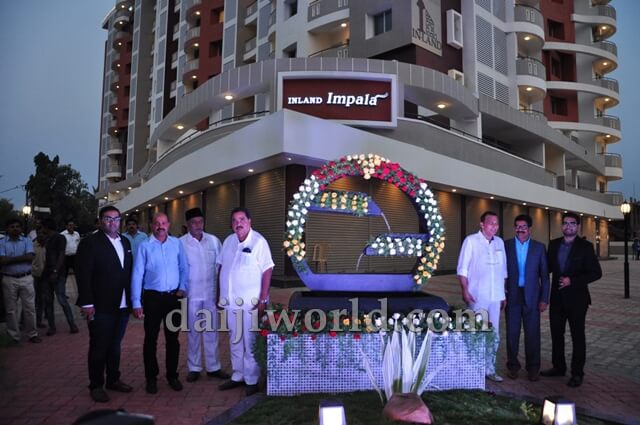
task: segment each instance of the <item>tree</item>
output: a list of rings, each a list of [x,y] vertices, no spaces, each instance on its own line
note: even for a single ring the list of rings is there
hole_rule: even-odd
[[[13,203],[9,200],[5,198],[0,198],[0,230],[3,231],[6,229],[4,227],[7,220],[14,218],[21,218],[19,212],[15,211]]]
[[[34,157],[36,172],[30,176],[26,186],[27,198],[32,206],[47,207],[51,208],[51,216],[59,227],[62,227],[67,220],[72,219],[78,226],[80,232],[85,232],[92,229],[96,215],[97,202],[93,194],[89,192],[87,184],[82,180],[80,173],[68,165],[60,165],[58,155],[51,159],[45,153],[41,152]]]

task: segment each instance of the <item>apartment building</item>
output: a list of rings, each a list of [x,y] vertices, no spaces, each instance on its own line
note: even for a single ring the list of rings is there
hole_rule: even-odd
[[[534,219],[533,237],[545,242],[560,235],[560,215],[568,210],[583,216],[582,234],[596,244],[599,255],[608,256],[608,220],[622,218],[618,207],[623,195],[608,190],[609,182],[622,178],[622,157],[608,152],[608,146],[621,140],[620,120],[608,110],[620,102],[618,82],[608,76],[618,65],[616,44],[610,40],[616,31],[616,9],[603,0],[118,0],[102,24],[106,34],[100,146],[99,197],[147,224],[155,211],[168,213],[174,234],[179,232],[185,209],[200,205],[207,213],[207,230],[222,238],[229,234],[229,210],[244,205],[254,213],[253,225],[270,240],[276,266],[274,277],[284,280],[296,275],[280,249],[288,203],[302,181],[323,162],[354,153],[377,153],[426,179],[436,191],[446,225],[447,243],[440,269],[454,270],[462,238],[478,228],[479,215],[486,209],[499,212],[503,237],[513,237],[513,217],[528,212]],[[313,246],[328,246],[327,271],[353,271],[363,246],[386,226],[379,219],[311,215],[305,231],[310,258]],[[379,181],[349,178],[333,183],[335,188],[369,193],[382,208],[393,231],[413,232],[420,226],[410,201],[394,187]],[[365,258],[359,270],[400,271],[411,269],[410,260]]]

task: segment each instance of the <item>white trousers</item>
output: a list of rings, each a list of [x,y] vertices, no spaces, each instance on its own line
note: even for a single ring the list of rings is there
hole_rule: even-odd
[[[33,281],[33,277],[30,275],[18,278],[5,275],[2,278],[2,286],[6,315],[6,322],[7,332],[14,341],[20,341],[21,336],[19,324],[20,320],[19,314],[21,306],[24,320],[24,329],[29,338],[37,336],[35,306],[35,291]]]
[[[218,315],[214,300],[197,300],[189,299],[188,303],[187,318],[187,322],[189,330],[188,335],[188,343],[187,364],[189,372],[200,372],[202,369],[202,353],[204,350],[204,365],[207,372],[214,372],[221,369],[218,351]],[[208,320],[208,313],[198,313],[203,310],[210,312],[211,320]]]
[[[254,357],[253,351],[256,338],[256,332],[251,332],[252,322],[251,310],[235,307],[226,309],[228,327],[230,332],[230,353],[233,372],[231,379],[238,382],[243,381],[248,385],[253,385],[257,384],[260,374],[260,369]]]
[[[496,374],[496,354],[497,354],[500,342],[500,326],[501,308],[500,310],[501,302],[499,301],[489,302],[480,300],[469,306],[475,311],[483,309],[487,310],[489,318],[494,330],[494,337],[493,344],[487,346],[485,352],[485,375]]]

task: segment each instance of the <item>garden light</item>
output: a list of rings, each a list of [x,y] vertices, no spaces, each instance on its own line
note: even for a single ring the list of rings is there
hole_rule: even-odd
[[[319,425],[347,425],[344,408],[343,404],[339,401],[335,401],[321,400],[319,408]]]
[[[575,404],[571,400],[556,396],[554,397],[549,397],[545,398],[542,410],[540,423],[543,425],[572,425],[576,424]]]

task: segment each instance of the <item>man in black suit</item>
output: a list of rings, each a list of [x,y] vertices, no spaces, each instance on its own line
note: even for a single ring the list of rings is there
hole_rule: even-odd
[[[131,287],[132,255],[130,242],[119,234],[121,216],[118,209],[110,205],[100,209],[100,227],[98,231],[85,238],[80,242],[77,253],[76,276],[79,293],[77,303],[81,308],[88,322],[90,337],[88,364],[90,383],[89,387],[91,398],[97,402],[106,402],[110,400],[104,389],[106,368],[106,388],[113,391],[129,393],[133,388],[121,381],[119,367],[120,362],[121,342],[128,322],[131,304]]]
[[[507,303],[505,312],[506,317],[507,363],[508,372],[507,376],[512,379],[516,379],[521,365],[518,359],[519,344],[521,328],[524,329],[526,368],[530,382],[539,380],[540,360],[540,314],[547,309],[549,301],[549,277],[545,245],[531,238],[532,218],[528,215],[518,215],[514,221],[516,237],[505,241],[505,246],[507,261],[508,278],[506,284],[506,291]]]
[[[550,241],[548,252],[548,264],[552,274],[550,308],[550,323],[552,339],[552,368],[541,372],[541,376],[564,376],[566,372],[564,345],[565,324],[568,320],[572,338],[573,352],[571,366],[571,378],[567,384],[573,388],[582,385],[586,356],[585,325],[586,314],[591,301],[588,284],[601,278],[602,272],[592,244],[578,236],[580,217],[572,213],[564,213],[562,221],[562,227],[563,237]]]

